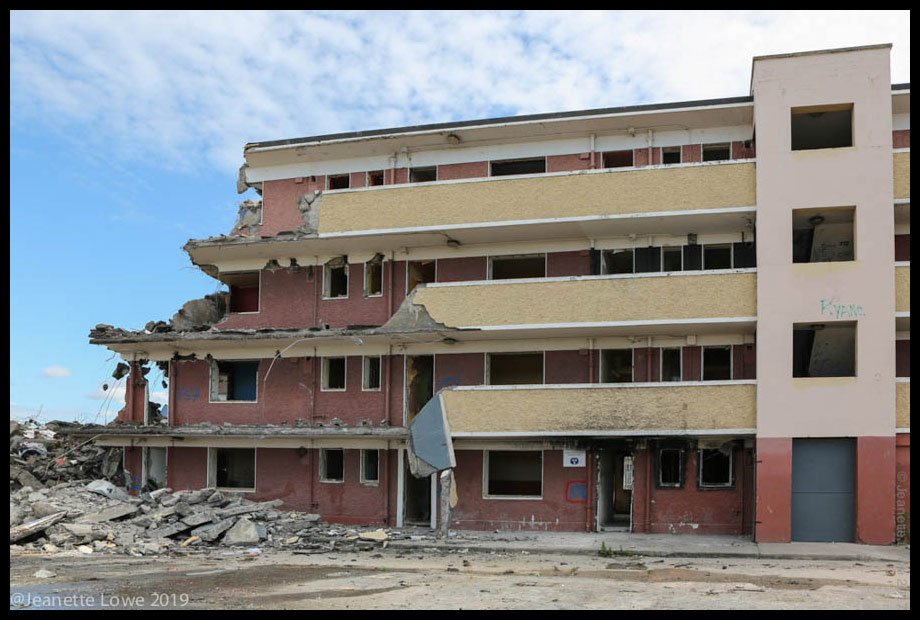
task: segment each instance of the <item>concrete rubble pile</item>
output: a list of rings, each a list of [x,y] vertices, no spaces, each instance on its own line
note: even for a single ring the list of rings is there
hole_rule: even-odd
[[[71,436],[59,433],[64,427],[80,426],[76,423],[56,422],[40,424],[32,420],[21,422],[10,420],[10,492],[26,486],[36,490],[62,482],[100,478],[120,486],[124,486],[124,473],[122,467],[122,449],[96,446],[85,438]]]
[[[88,483],[73,481],[40,488],[25,486],[10,493],[10,551],[51,553],[73,551],[86,554],[103,553],[139,556],[167,553],[193,553],[206,551],[216,546],[264,549],[282,549],[300,553],[323,553],[333,551],[362,551],[385,547],[390,539],[410,538],[402,533],[370,528],[356,528],[324,524],[319,515],[278,510],[282,500],[254,502],[235,494],[215,489],[173,491],[167,488],[132,496],[109,481],[100,479]]]

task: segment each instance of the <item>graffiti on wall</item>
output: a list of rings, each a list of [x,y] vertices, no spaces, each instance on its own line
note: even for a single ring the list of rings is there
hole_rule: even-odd
[[[578,504],[588,504],[588,495],[587,480],[571,480],[566,482],[566,489],[565,493],[566,497],[566,502]]]
[[[820,311],[822,315],[836,319],[865,317],[865,312],[862,306],[858,304],[844,304],[839,302],[838,298],[820,298]]]

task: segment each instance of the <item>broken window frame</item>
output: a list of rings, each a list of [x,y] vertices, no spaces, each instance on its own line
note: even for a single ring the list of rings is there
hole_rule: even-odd
[[[377,187],[385,185],[385,174],[383,170],[374,170],[365,172],[365,187]],[[371,182],[373,177],[378,174],[381,182],[376,184]]]
[[[384,281],[384,272],[383,261],[379,260],[374,261],[368,261],[364,263],[364,285],[363,283],[364,298],[383,297]],[[369,282],[369,268],[375,265],[380,269],[379,280],[379,290],[375,293],[370,293],[368,284]]]
[[[531,254],[523,254],[488,256],[487,275],[487,280],[504,281],[512,281],[539,278],[546,278],[547,266],[548,262],[546,253],[535,253]],[[543,275],[539,276],[529,276],[525,278],[504,278],[498,279],[494,278],[493,268],[495,261],[509,261],[513,260],[526,259],[531,260],[539,257],[543,258]]]
[[[237,360],[219,360],[211,359],[209,366],[209,404],[234,403],[254,403],[258,402],[259,396],[259,375],[261,368],[261,360],[257,359]],[[235,364],[238,363],[256,363],[255,380],[255,398],[251,399],[233,399],[229,398],[229,387],[228,390],[228,398],[224,399],[219,397],[220,374],[220,364]],[[218,374],[215,381],[215,373]]]
[[[601,251],[601,275],[627,275],[635,273],[635,248],[630,247],[628,248],[616,248],[606,249]],[[622,272],[613,272],[608,269],[607,257],[619,253],[627,253],[628,251],[630,258],[630,270]]]
[[[373,486],[379,486],[380,478],[380,449],[360,449],[360,482],[362,485]],[[377,477],[373,479],[367,478],[366,465],[369,452],[374,452],[376,461],[377,461],[376,474]]]
[[[406,291],[405,292],[407,296],[418,286],[422,284],[434,283],[438,282],[438,259],[425,259],[415,261],[409,260],[405,261],[405,267],[406,271],[405,282]],[[433,263],[433,279],[429,282],[420,282],[414,287],[410,289],[411,273],[410,267],[414,263]]]
[[[383,367],[382,356],[362,356],[362,391],[380,391],[382,388],[382,377]],[[377,374],[377,387],[369,387],[370,367],[369,365],[372,360],[377,360],[378,367]]]
[[[345,473],[346,467],[345,460],[346,452],[344,448],[320,448],[320,467],[319,478],[321,483],[334,484],[344,484],[345,480]],[[336,479],[328,477],[328,453],[332,451],[341,452],[342,456],[341,478]]]
[[[701,162],[714,162],[731,161],[732,157],[731,146],[731,142],[718,142],[714,143],[701,144]],[[706,159],[707,149],[710,152],[717,150],[726,150],[727,154],[726,158],[712,159]]]
[[[665,147],[661,147],[661,165],[678,165],[683,163],[682,152],[682,146],[669,146]],[[677,162],[665,162],[665,151],[668,150],[670,155],[676,151],[678,160]]]
[[[508,351],[504,352],[500,351],[498,352],[489,352],[485,353],[484,377],[484,385],[497,385],[501,386],[510,385],[545,385],[546,377],[546,351]],[[496,355],[502,356],[521,355],[530,355],[535,356],[540,355],[542,362],[542,370],[540,383],[508,384],[501,383],[497,384],[492,382],[492,358]]]
[[[489,177],[509,177],[524,176],[542,174],[546,174],[548,169],[547,156],[541,157],[534,157],[518,158],[489,161]],[[520,162],[536,162],[542,159],[543,161],[543,171],[505,174],[494,174],[494,168],[495,164],[508,164]]]
[[[245,272],[237,272],[222,274],[232,278],[254,274],[257,276],[257,283],[253,286],[245,286],[241,287],[237,285],[228,283],[230,297],[227,304],[227,312],[230,314],[240,315],[253,314],[258,314],[261,309],[261,299],[262,283],[261,281],[262,271],[249,271]],[[256,310],[251,310],[241,311],[233,310],[233,294],[234,288],[238,290],[241,288],[256,288],[258,291],[256,302]]]
[[[214,488],[221,491],[236,492],[255,492],[257,487],[258,473],[257,469],[258,465],[257,448],[208,448],[207,457],[207,473],[208,487]],[[244,449],[251,450],[253,454],[253,485],[250,487],[222,487],[217,485],[217,463],[218,457],[217,452],[220,450],[227,450],[229,449],[235,450]]]
[[[685,451],[680,448],[665,447],[658,447],[656,451],[655,461],[656,475],[655,473],[656,487],[666,489],[683,488],[685,480],[685,471],[686,467],[685,458]],[[662,467],[662,459],[663,453],[668,451],[678,452],[678,482],[674,483],[670,482],[665,483],[662,479],[663,468]]]
[[[326,183],[328,191],[335,191],[346,190],[351,188],[351,177],[350,173],[341,174],[327,175],[327,183]],[[342,180],[340,179],[345,179],[345,186],[333,188],[333,179]]]
[[[683,271],[683,246],[667,245],[669,246],[661,246],[661,272],[666,273],[674,273]],[[680,260],[680,266],[676,269],[666,269],[666,254],[675,254],[675,253],[679,254]]]
[[[733,268],[733,259],[734,257],[733,244],[729,242],[724,243],[711,243],[701,244],[702,248],[702,271],[707,271],[731,269]],[[707,251],[711,251],[714,250],[727,250],[728,254],[728,267],[711,267],[707,265]]]
[[[791,375],[794,380],[803,379],[807,380],[845,378],[858,378],[858,340],[859,336],[858,327],[858,321],[849,320],[847,321],[828,321],[807,323],[792,323],[793,336],[792,349],[792,366]],[[853,343],[852,358],[853,370],[852,374],[814,375],[808,374],[796,375],[796,350],[794,332],[799,331],[820,331],[829,327],[835,329],[847,328],[853,330]],[[808,354],[809,366],[814,349],[814,337],[811,342],[812,353]]]
[[[793,264],[817,264],[838,263],[842,262],[849,263],[855,262],[858,258],[857,249],[856,206],[836,206],[838,207],[814,208],[798,208],[792,209],[791,233],[792,237],[792,253],[791,260]],[[815,231],[818,226],[825,223],[828,213],[832,217],[838,214],[850,215],[849,219],[842,222],[831,221],[827,224],[849,224],[852,228],[852,258],[825,260],[811,260],[815,245],[814,241]],[[809,251],[809,260],[797,260],[796,253],[796,231],[807,231],[808,229],[801,224],[797,229],[796,224],[797,217],[801,221],[804,217],[812,226],[812,236]],[[820,217],[820,221],[812,224],[812,219]]]
[[[790,152],[803,152],[845,148],[851,148],[855,146],[855,106],[853,101],[848,103],[827,104],[808,106],[795,106],[790,108]],[[834,113],[845,112],[849,112],[849,144],[845,144],[834,146],[800,147],[796,149],[796,130],[794,120],[795,116],[800,116],[816,114],[823,114],[829,112]]]
[[[734,347],[731,345],[705,345],[701,347],[700,358],[700,373],[701,381],[729,381],[733,380],[734,361]],[[706,379],[706,350],[725,350],[727,349],[729,354],[728,365],[728,378],[722,379]]]
[[[343,392],[347,391],[347,379],[348,369],[347,356],[322,356],[321,371],[321,381],[320,386],[322,392]],[[328,387],[329,383],[329,364],[331,360],[337,360],[339,359],[343,360],[343,387],[339,388],[332,388]]]
[[[600,350],[599,370],[600,374],[600,383],[604,383],[612,385],[627,383],[623,381],[615,382],[604,381],[608,373],[609,357],[609,352],[616,351],[629,351],[630,375],[630,379],[628,383],[635,383],[635,374],[636,370],[635,359],[635,352],[633,348],[606,348]]]
[[[670,383],[679,382],[683,381],[683,347],[660,347],[659,354],[659,379],[661,382]],[[678,379],[675,380],[665,379],[664,367],[665,355],[665,351],[677,351],[678,365]]]
[[[622,150],[608,151],[601,153],[601,158],[603,169],[631,168],[635,166],[635,153],[633,149],[620,149]],[[624,162],[628,154],[629,163],[625,165],[608,165],[608,161],[612,163],[614,159],[622,157]]]
[[[329,263],[324,264],[323,269],[323,287],[322,300],[329,300],[348,299],[350,288],[350,265],[346,261],[343,267],[333,266]],[[345,280],[345,295],[331,296],[332,275],[331,273],[333,269],[343,269]]]
[[[701,448],[697,450],[698,472],[698,489],[728,489],[733,488],[735,484],[734,459],[734,448],[728,456],[728,479],[726,482],[718,483],[704,482],[703,478],[704,458],[704,452],[721,452],[719,448],[713,449],[705,449]]]
[[[427,183],[436,182],[438,179],[438,168],[437,164],[432,166],[421,166],[409,168],[408,175],[408,183]],[[427,174],[427,173],[434,172],[434,179],[418,180],[414,179],[413,176],[419,173]]]
[[[542,500],[545,493],[545,451],[541,450],[483,450],[483,467],[482,490],[482,498],[486,500]],[[489,493],[490,469],[490,454],[493,452],[522,452],[535,453],[539,452],[540,456],[540,495],[501,495]]]

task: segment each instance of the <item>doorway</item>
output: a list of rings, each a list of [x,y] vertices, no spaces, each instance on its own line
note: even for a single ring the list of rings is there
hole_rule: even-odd
[[[406,480],[405,493],[405,521],[406,525],[431,526],[431,495],[432,477],[417,478],[411,474],[408,464],[406,462],[404,475]]]
[[[597,530],[602,531],[631,531],[632,492],[633,482],[633,461],[631,452],[622,448],[605,448],[598,451],[597,513]]]

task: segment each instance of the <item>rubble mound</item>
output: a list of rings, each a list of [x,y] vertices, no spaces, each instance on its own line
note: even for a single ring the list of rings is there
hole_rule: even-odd
[[[390,539],[408,537],[381,529],[345,527],[325,524],[319,515],[279,510],[282,500],[260,502],[250,501],[240,495],[211,488],[174,491],[167,488],[132,496],[106,480],[96,480],[87,484],[79,481],[64,482],[40,489],[25,486],[10,493],[10,551],[39,551],[49,553],[75,551],[86,554],[98,553],[125,554],[134,556],[205,551],[216,546],[284,549],[300,553],[317,553],[370,550],[386,545]]]
[[[76,423],[62,422],[50,422],[44,425],[31,420],[20,423],[10,420],[10,492],[27,486],[33,489],[40,489],[46,486],[74,480],[103,479],[123,487],[125,482],[122,466],[122,449],[97,446],[85,438],[59,434],[59,430],[80,425]]]

